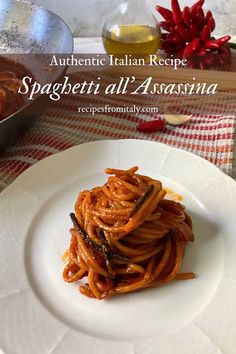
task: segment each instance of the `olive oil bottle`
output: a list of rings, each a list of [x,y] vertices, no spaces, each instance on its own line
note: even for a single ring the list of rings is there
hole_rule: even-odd
[[[133,24],[129,25],[121,25],[117,27],[114,27],[112,31],[106,35],[103,36],[103,41],[105,49],[108,54],[134,54],[141,55],[156,54],[160,45],[160,37],[159,33],[155,27],[151,27],[147,25],[138,25]]]
[[[104,47],[107,53],[120,56],[129,54],[133,56],[146,57],[151,54],[156,54],[160,46],[160,29],[157,21],[153,15],[148,10],[146,6],[145,0],[125,0],[106,22],[104,25],[102,35]]]

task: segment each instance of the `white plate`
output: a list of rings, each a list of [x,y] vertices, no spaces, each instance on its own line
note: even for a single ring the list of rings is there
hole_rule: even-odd
[[[1,194],[0,211],[0,311],[1,315],[0,332],[0,346],[5,353],[28,354],[68,354],[80,353],[117,354],[153,354],[234,353],[236,323],[235,319],[236,271],[234,260],[236,249],[235,233],[236,197],[236,183],[208,162],[190,153],[157,143],[137,140],[120,140],[95,142],[78,146],[52,156],[31,167]],[[137,293],[119,296],[103,301],[86,298],[80,294],[76,284],[66,284],[62,278],[63,263],[61,257],[69,243],[69,228],[71,224],[68,215],[72,210],[78,191],[103,183],[106,177],[102,171],[107,167],[127,168],[137,164],[140,166],[140,172],[162,180],[164,185],[184,196],[184,202],[193,219],[196,241],[188,246],[184,259],[183,270],[196,272],[197,277],[193,280],[176,282],[159,289],[150,289]]]

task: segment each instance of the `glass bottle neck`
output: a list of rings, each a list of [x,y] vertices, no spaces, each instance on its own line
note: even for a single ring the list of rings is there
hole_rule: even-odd
[[[146,4],[146,0],[124,0],[119,6],[112,14],[110,18],[105,22],[104,28],[110,29],[116,27],[126,25],[142,25],[157,28],[157,21],[148,8]]]
[[[145,0],[125,0],[122,4],[122,10],[123,14],[129,13],[130,16],[135,16],[133,17],[137,19],[138,22],[138,18],[142,18],[143,16],[150,15],[150,11],[149,11]]]
[[[126,23],[141,24],[156,26],[156,22],[153,16],[146,3],[146,0],[124,0],[120,7],[120,12],[121,16],[124,16],[124,20],[120,20],[122,21],[126,21]]]

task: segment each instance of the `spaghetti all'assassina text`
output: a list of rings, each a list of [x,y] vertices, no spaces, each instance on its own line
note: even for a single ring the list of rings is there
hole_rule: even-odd
[[[217,93],[218,83],[209,84],[196,82],[196,77],[192,77],[192,83],[157,83],[153,77],[146,78],[140,82],[135,76],[125,77],[120,77],[118,82],[111,83],[105,86],[101,84],[102,80],[101,76],[96,79],[91,81],[85,80],[81,82],[71,83],[70,82],[69,76],[64,76],[63,82],[57,83],[47,83],[43,85],[29,76],[27,76],[22,79],[22,85],[17,92],[23,95],[27,95],[27,100],[33,100],[38,94],[45,94],[49,96],[51,100],[56,101],[60,100],[61,95],[76,94],[84,95],[89,94],[97,95],[101,93],[107,95],[129,94],[134,95],[173,95],[171,94],[180,95],[213,95]]]

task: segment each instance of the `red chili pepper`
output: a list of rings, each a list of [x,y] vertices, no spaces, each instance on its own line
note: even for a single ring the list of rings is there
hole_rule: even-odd
[[[216,39],[216,42],[220,44],[220,47],[226,44],[231,38],[231,36],[227,35],[225,36],[224,36],[218,39]]]
[[[215,55],[213,53],[209,52],[210,53],[207,53],[204,59],[205,63],[209,66],[212,66],[214,64],[215,60]]]
[[[215,25],[215,21],[213,17],[211,17],[209,18],[207,24],[208,22],[208,26],[209,26],[211,31],[214,31],[216,23]]]
[[[200,0],[198,1],[193,5],[192,6],[190,10],[191,11],[191,15],[194,15],[195,17],[195,13],[198,7],[200,6],[202,7],[204,3],[204,0]]]
[[[144,121],[138,124],[137,129],[139,132],[148,133],[158,131],[162,131],[165,126],[165,121],[161,119],[155,119],[157,120],[149,121]]]
[[[205,18],[207,22],[208,22],[210,18],[214,17],[213,16],[212,12],[210,10],[208,11],[207,12]]]
[[[179,35],[187,41],[191,40],[191,35],[190,31],[186,29],[183,25],[178,25],[175,27]]]
[[[198,6],[196,10],[196,14],[199,14],[201,16],[205,19],[205,15],[203,10],[202,7],[203,6]]]
[[[202,30],[201,38],[203,42],[205,42],[209,40],[211,35],[211,31],[208,25],[205,25]]]
[[[182,45],[186,42],[177,34],[172,34],[174,35],[170,35],[166,38],[168,39],[163,40],[162,44],[164,44],[164,46],[169,45],[177,45],[177,46],[181,44]]]
[[[204,0],[199,0],[191,7],[185,6],[182,11],[179,4],[179,0],[171,0],[172,12],[172,18],[169,10],[157,5],[157,10],[161,13],[166,20],[161,23],[162,27],[167,31],[162,37],[162,47],[168,56],[172,53],[175,57],[182,58],[186,58],[189,65],[198,68],[208,68],[212,65],[215,64],[217,56],[219,55],[218,63],[222,63],[223,61],[228,63],[232,59],[230,49],[231,43],[226,44],[230,38],[228,35],[218,39],[211,37],[211,33],[215,28],[215,21],[211,11],[204,12],[203,8]],[[224,47],[227,47],[221,51],[219,50]]]
[[[194,53],[195,52],[198,50],[201,44],[201,41],[199,37],[198,37],[194,38],[194,39],[191,43]]]
[[[206,48],[211,49],[216,49],[220,48],[221,45],[215,40],[210,40],[205,43]]]
[[[173,45],[173,47],[169,47],[165,49],[165,51],[167,54],[168,55],[174,55],[176,53],[176,49]]]
[[[182,16],[182,14],[178,0],[171,0],[172,12],[174,20],[174,21],[176,25],[181,24],[183,23]]]
[[[169,33],[162,33],[161,38],[162,36],[162,40],[164,40],[169,37]]]
[[[194,23],[201,29],[202,27],[205,23],[205,18],[199,13],[197,13],[194,17]]]
[[[186,59],[192,58],[191,57],[193,54],[193,48],[191,43],[189,43],[184,50],[183,54],[183,58]]]
[[[165,21],[161,21],[160,23],[160,27],[169,32],[173,31],[175,27],[175,24],[173,22]]]
[[[174,21],[173,18],[172,12],[168,9],[158,5],[157,7],[156,5],[156,9],[166,21],[170,21],[172,22]]]
[[[190,23],[189,30],[190,34],[192,38],[194,38],[198,35],[198,31],[197,27],[193,22],[191,25]]]
[[[229,36],[225,36],[218,39],[215,39],[207,41],[205,44],[206,48],[211,49],[217,49],[221,47],[229,41],[231,37]]]
[[[206,55],[206,47],[204,46],[203,45],[199,51],[198,50],[198,55],[201,57]]]
[[[182,16],[183,20],[186,24],[189,24],[192,18],[191,15],[190,8],[187,6],[185,6],[183,10]]]
[[[172,54],[176,53],[176,47],[174,43],[173,44],[173,40],[169,40],[169,38],[167,39],[163,41],[162,40],[161,47],[164,51],[165,50],[166,53],[168,54]]]
[[[171,37],[173,41],[173,42],[175,45],[177,50],[182,48],[185,44],[185,40],[180,36],[177,34],[173,34]]]
[[[174,43],[172,38],[168,38],[168,39],[162,41],[162,49],[166,49],[165,50],[170,48],[175,45],[174,44]]]
[[[168,37],[171,38],[173,42],[177,44],[181,41],[181,37],[176,33],[177,34],[174,34],[171,36]]]
[[[179,38],[182,38],[175,34],[170,35],[172,34],[170,34],[166,39],[162,41],[162,44],[167,45],[172,45],[176,44],[177,41],[179,41]]]

